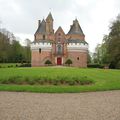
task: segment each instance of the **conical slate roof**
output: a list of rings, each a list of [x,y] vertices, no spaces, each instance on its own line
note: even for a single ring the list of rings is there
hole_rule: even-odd
[[[69,34],[77,34],[84,35],[84,34],[81,28],[77,19],[76,18],[73,22],[73,26],[72,24],[71,27],[68,33]]]
[[[45,34],[46,32],[46,24],[44,18],[38,27],[37,31],[35,32],[38,33]]]
[[[53,20],[53,18],[51,12],[50,12],[47,17],[46,20]]]

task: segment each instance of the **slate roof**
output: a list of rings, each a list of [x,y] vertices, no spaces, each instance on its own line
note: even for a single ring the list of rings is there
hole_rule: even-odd
[[[38,27],[38,28],[35,34],[38,33],[45,34],[46,32],[46,23],[44,19],[43,19],[39,26]]]
[[[55,41],[49,40],[38,40],[36,41],[31,42],[33,43],[53,43]]]
[[[65,34],[61,26],[59,26],[55,33],[58,33],[56,32],[61,31]]]
[[[47,17],[46,20],[50,20],[49,19],[53,20],[53,18],[51,12],[50,12]]]
[[[88,44],[85,40],[73,39],[69,39],[65,41],[67,42],[65,43],[81,43]]]
[[[71,27],[68,33],[69,34],[77,34],[84,35],[84,34],[81,28],[77,19],[76,18],[73,22],[73,26],[72,24]]]

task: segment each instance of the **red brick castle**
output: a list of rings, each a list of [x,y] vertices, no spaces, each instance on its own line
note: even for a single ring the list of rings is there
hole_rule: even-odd
[[[52,16],[50,12],[49,14],[46,19],[46,20],[38,21],[38,26],[37,31],[36,31],[34,36],[34,40],[31,45],[32,57],[32,61],[31,59],[32,65],[33,66],[45,66],[45,62],[49,60],[50,62],[51,60],[52,65],[65,65],[66,62],[69,58],[72,62],[71,66],[80,67],[87,67],[87,58],[88,48],[88,44],[85,40],[85,36],[81,28],[77,19],[74,20],[72,25],[70,27],[69,33],[65,34],[62,28],[60,27],[56,30],[58,31],[54,31],[53,26],[53,21],[54,21]]]

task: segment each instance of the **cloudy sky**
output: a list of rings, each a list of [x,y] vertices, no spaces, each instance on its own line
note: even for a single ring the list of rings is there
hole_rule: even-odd
[[[86,40],[89,44],[89,47],[90,51],[94,51],[95,46],[102,41],[103,35],[108,33],[109,29],[108,28],[110,24],[116,17],[120,12],[120,0],[0,0],[0,21],[2,21],[1,25],[0,26],[7,29],[12,32],[18,37],[20,38],[20,42],[23,43],[25,38],[28,38],[33,41],[34,37],[34,34],[37,28],[38,19],[42,19],[46,17],[51,10],[54,20],[54,27],[55,31],[60,25],[64,30],[66,34],[70,28],[70,26],[75,18],[77,17],[85,35],[86,35]]]

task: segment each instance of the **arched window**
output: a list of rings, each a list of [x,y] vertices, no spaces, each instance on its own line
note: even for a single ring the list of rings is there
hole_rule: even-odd
[[[59,43],[59,45],[57,45],[57,53],[58,55],[62,54],[62,47]]]

